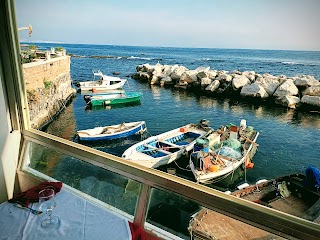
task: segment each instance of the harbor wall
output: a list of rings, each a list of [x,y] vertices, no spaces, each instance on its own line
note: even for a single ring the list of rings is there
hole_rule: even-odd
[[[54,116],[60,112],[71,98],[75,95],[75,89],[73,89],[71,85],[70,68],[70,56],[62,56],[46,60],[42,60],[22,65],[28,103],[30,123],[32,128],[38,129],[52,120]]]
[[[268,73],[261,74],[253,71],[247,71],[241,72],[237,70],[230,72],[222,70],[213,70],[208,67],[201,67],[191,70],[183,66],[175,65],[163,65],[159,63],[155,65],[145,64],[136,67],[137,72],[132,75],[133,79],[144,81],[152,85],[171,86],[178,88],[187,89],[193,91],[200,91],[204,93],[218,96],[222,96],[270,100],[277,104],[293,109],[297,108],[302,109],[315,109],[319,110],[320,106],[320,81],[309,75],[288,76],[282,75],[278,76],[274,76]]]

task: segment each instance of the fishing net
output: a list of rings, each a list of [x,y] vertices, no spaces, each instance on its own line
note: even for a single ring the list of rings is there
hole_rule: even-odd
[[[224,146],[220,149],[218,149],[215,151],[216,153],[217,154],[228,157],[234,159],[238,159],[242,157],[240,156],[242,156],[240,152],[236,150],[226,146]]]

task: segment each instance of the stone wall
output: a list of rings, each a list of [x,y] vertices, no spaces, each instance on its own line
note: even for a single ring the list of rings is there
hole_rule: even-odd
[[[28,101],[29,113],[31,127],[37,129],[53,119],[51,118],[58,113],[65,105],[68,100],[75,94],[75,90],[71,87],[70,70],[70,56],[64,56],[46,60],[23,64],[23,71]]]

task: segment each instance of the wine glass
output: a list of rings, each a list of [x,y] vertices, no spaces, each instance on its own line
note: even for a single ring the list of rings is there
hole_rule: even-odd
[[[40,203],[39,209],[40,211],[45,212],[48,217],[44,219],[41,223],[41,226],[44,228],[56,228],[58,227],[60,223],[60,219],[56,216],[52,216],[52,212],[55,207],[56,207],[56,203],[54,198],[55,194],[54,190],[50,188],[51,189],[47,188],[49,189],[45,189],[39,192],[39,205]]]

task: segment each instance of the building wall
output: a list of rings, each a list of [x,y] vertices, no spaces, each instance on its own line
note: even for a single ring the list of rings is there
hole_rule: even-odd
[[[47,122],[51,120],[54,115],[63,107],[68,99],[75,94],[75,89],[71,88],[70,69],[70,56],[63,56],[47,60],[23,64],[23,73],[26,86],[31,127],[37,129]]]

